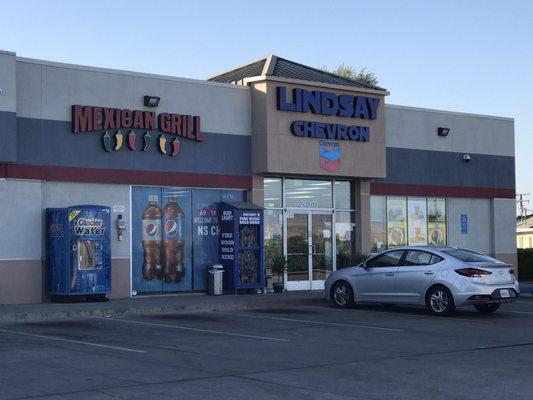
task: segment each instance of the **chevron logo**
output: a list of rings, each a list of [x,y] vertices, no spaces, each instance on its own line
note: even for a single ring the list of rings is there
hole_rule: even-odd
[[[329,141],[321,140],[319,143],[320,169],[321,168],[329,172],[337,171],[340,169],[341,155],[340,144],[336,141]]]

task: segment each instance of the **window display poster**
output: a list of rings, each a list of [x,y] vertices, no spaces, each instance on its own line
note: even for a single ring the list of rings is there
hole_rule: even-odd
[[[221,190],[163,187],[132,187],[132,289],[134,293],[156,293],[201,290],[207,290],[207,270],[210,265],[220,261],[219,245],[219,214],[221,201],[245,201],[246,192],[239,190]]]
[[[437,245],[441,246],[446,245],[446,203],[445,199],[439,198],[428,198],[427,203],[428,211],[428,243],[431,245]]]
[[[387,197],[387,234],[389,247],[402,246],[406,245],[407,239],[406,241],[407,234],[406,230],[407,226],[406,215],[406,198],[400,197]]]
[[[408,225],[409,239],[408,237],[409,244],[414,246],[421,245],[419,246],[427,245],[427,206],[425,198],[408,198]]]
[[[132,288],[134,292],[141,293],[176,291],[190,291],[192,287],[191,237],[190,214],[190,190],[178,188],[144,187],[132,187]]]

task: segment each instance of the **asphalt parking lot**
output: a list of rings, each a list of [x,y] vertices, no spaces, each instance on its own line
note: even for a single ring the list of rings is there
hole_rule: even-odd
[[[124,317],[95,318],[51,322],[4,324],[0,326],[0,399],[7,399],[226,399],[344,399],[474,399],[533,398],[532,364],[533,356],[533,297],[529,296],[515,303],[503,305],[495,315],[481,315],[472,309],[460,309],[454,317],[433,317],[420,308],[363,306],[348,310],[338,310],[327,305],[257,311],[180,313]]]

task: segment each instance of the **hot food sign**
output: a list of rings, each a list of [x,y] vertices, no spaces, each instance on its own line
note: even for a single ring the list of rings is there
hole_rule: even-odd
[[[76,133],[87,132],[102,132],[102,144],[105,150],[109,152],[119,151],[127,142],[127,147],[132,151],[140,150],[147,151],[152,147],[152,136],[150,131],[156,130],[160,132],[157,141],[159,151],[164,155],[177,156],[180,150],[180,139],[202,142],[204,139],[201,133],[201,127],[200,116],[166,113],[157,114],[152,111],[112,108],[83,105],[72,105],[72,132]],[[142,131],[142,138],[139,142],[137,131]],[[171,136],[168,140],[166,135]]]

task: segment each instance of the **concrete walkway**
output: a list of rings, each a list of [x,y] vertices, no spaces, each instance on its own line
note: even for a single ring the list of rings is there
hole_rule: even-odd
[[[83,318],[94,316],[112,316],[128,314],[146,314],[172,312],[214,311],[223,311],[253,309],[273,309],[294,307],[324,303],[323,291],[297,291],[278,294],[249,294],[214,296],[210,296],[206,294],[184,294],[138,297],[130,299],[111,300],[107,302],[59,303],[49,303],[22,305],[8,305],[0,306],[0,323],[53,320]]]

